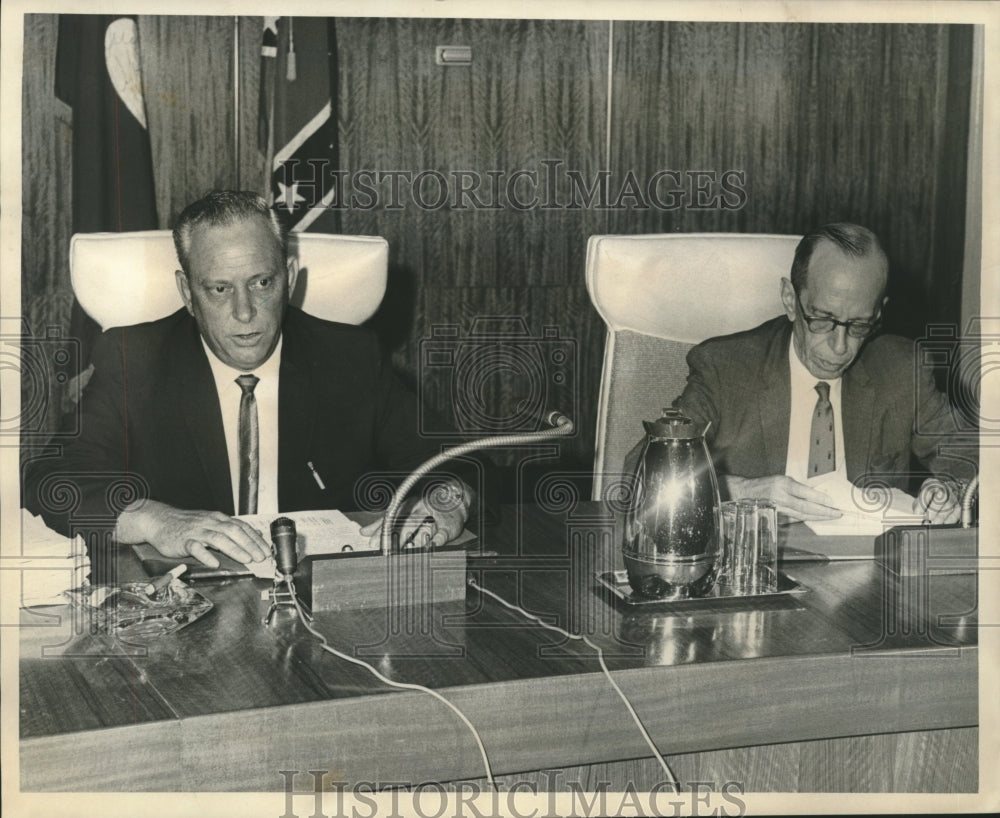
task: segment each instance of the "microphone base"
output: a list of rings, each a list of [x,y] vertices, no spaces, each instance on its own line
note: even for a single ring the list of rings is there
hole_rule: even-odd
[[[426,605],[465,599],[467,559],[465,548],[461,546],[451,549],[447,547],[430,551],[407,551],[386,555],[376,552],[360,552],[307,556],[300,562],[294,576],[296,592],[301,602],[312,612],[386,608]]]
[[[267,627],[280,615],[290,613],[292,618],[297,618],[299,613],[294,603],[284,578],[275,580],[273,586],[269,589],[261,591],[260,598],[261,622],[263,626]],[[308,606],[303,605],[305,618],[311,621],[311,617],[308,610]]]

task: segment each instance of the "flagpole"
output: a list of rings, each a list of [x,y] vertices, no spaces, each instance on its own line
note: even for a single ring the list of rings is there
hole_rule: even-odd
[[[275,124],[274,107],[277,82],[277,69],[281,47],[281,41],[279,25],[280,17],[274,21],[275,35],[275,47],[273,56],[274,64],[274,76],[270,77],[271,91],[266,97],[266,117],[267,131],[263,172],[263,195],[269,205],[274,204],[273,188],[272,184],[274,169],[275,140],[274,136]],[[262,66],[261,78],[260,82],[265,83],[264,71]]]
[[[239,69],[240,61],[240,43],[239,16],[234,16],[234,48],[233,67],[234,89],[234,116],[233,143],[235,163],[236,188],[242,188],[240,176],[241,169],[240,144],[240,73]]]

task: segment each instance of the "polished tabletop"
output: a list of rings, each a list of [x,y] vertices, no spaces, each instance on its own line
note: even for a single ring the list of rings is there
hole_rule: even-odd
[[[871,559],[785,561],[781,568],[803,590],[767,600],[703,601],[667,606],[626,606],[594,578],[622,567],[614,515],[598,503],[503,507],[499,522],[481,527],[478,546],[469,553],[470,579],[548,622],[592,639],[664,753],[874,733],[977,725],[976,576],[971,572],[898,578]],[[133,764],[155,770],[142,789],[174,788],[179,770],[192,789],[213,789],[213,780],[253,789],[261,771],[336,762],[354,772],[416,780],[449,780],[481,776],[482,766],[467,728],[425,693],[392,690],[366,670],[327,654],[290,611],[263,627],[260,594],[270,583],[246,578],[197,583],[215,607],[203,618],[172,635],[128,645],[91,632],[64,607],[23,611],[20,666],[22,785],[40,780],[47,760],[70,756],[81,732],[94,752],[79,780],[96,775],[108,789],[132,787]],[[481,732],[497,773],[650,754],[606,681],[593,649],[534,623],[469,586],[464,601],[316,614],[314,625],[334,648],[367,660],[390,679],[434,687],[465,712]],[[822,542],[800,524],[782,528],[783,554],[822,551]]]

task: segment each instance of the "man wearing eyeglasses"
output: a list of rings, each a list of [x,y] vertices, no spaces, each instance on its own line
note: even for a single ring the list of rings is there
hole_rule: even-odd
[[[862,477],[911,491],[911,455],[931,474],[918,491],[918,503],[932,523],[956,522],[959,512],[958,481],[973,476],[974,462],[942,455],[938,447],[959,429],[946,396],[936,389],[929,371],[914,367],[914,342],[897,336],[876,334],[886,298],[888,260],[874,233],[853,223],[828,224],[803,237],[796,250],[790,277],[782,279],[780,294],[785,314],[748,331],[706,341],[688,352],[688,385],[674,404],[694,420],[709,425],[707,437],[724,492],[732,499],[759,497],[772,499],[782,513],[799,520],[833,519],[841,515],[825,493],[807,484],[810,479],[836,471],[855,484]]]

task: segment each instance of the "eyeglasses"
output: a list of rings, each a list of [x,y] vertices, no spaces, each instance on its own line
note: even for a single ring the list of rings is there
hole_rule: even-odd
[[[850,321],[845,322],[832,318],[811,316],[806,313],[797,291],[795,291],[796,300],[800,310],[810,332],[816,334],[824,334],[834,331],[837,326],[845,327],[848,335],[853,338],[862,339],[867,337],[877,330],[881,321],[878,317],[872,322]]]

